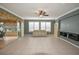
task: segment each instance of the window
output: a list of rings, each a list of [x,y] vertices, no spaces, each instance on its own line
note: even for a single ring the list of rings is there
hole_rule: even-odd
[[[29,32],[31,32],[35,30],[39,30],[39,22],[29,22]]]
[[[34,30],[39,30],[39,22],[34,22]]]
[[[46,30],[47,32],[51,32],[51,22],[41,22],[41,30]]]
[[[34,25],[34,22],[29,22],[29,32],[31,32],[35,29],[33,29]]]
[[[51,32],[51,22],[46,22],[46,30],[47,32]]]
[[[42,22],[37,21],[33,22],[31,20],[29,23],[29,32],[33,32],[35,30],[46,30],[47,32],[51,32],[51,22],[47,22],[41,21]]]
[[[41,29],[41,30],[45,30],[45,22],[41,22],[41,27],[40,25]]]

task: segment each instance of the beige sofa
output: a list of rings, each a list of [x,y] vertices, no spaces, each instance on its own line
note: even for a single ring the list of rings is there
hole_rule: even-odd
[[[36,30],[34,31],[33,32],[33,36],[40,37],[47,36],[47,32],[44,30]]]

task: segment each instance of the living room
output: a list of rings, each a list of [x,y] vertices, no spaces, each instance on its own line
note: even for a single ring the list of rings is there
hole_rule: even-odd
[[[78,55],[79,53],[79,33],[78,29],[79,30],[78,26],[79,22],[79,4],[77,3],[72,4],[74,3],[37,3],[39,4],[33,3],[28,3],[30,4],[26,3],[0,3],[0,30],[2,30],[0,36],[1,37],[0,44],[0,49],[1,47],[0,51],[1,56],[3,53],[3,55],[7,54],[14,55],[18,54],[19,55],[66,55],[71,54],[69,55],[73,54]],[[61,50],[65,49],[64,50],[64,51]]]

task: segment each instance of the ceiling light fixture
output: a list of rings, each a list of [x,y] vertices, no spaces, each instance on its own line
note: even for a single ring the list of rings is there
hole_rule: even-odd
[[[35,15],[36,14],[41,17],[44,16],[48,16],[47,11],[43,9],[37,9],[39,10],[35,11]]]

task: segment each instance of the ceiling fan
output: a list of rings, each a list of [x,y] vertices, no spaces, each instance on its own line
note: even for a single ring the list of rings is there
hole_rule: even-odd
[[[44,16],[49,16],[47,13],[47,11],[43,9],[37,9],[39,10],[35,11],[36,14],[41,17]]]

